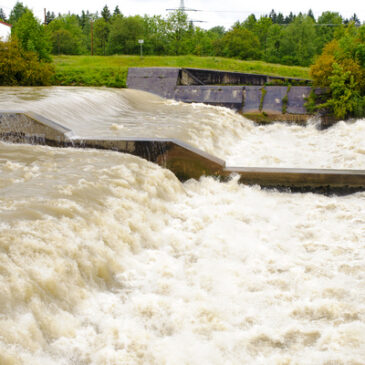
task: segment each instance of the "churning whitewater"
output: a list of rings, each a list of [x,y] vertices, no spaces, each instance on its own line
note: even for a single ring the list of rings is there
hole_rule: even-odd
[[[259,126],[227,108],[209,106],[201,104],[187,104],[163,99],[152,94],[136,90],[120,89],[66,87],[11,88],[0,87],[0,110],[18,110],[35,112],[71,129],[80,137],[146,137],[175,138],[183,141],[225,160],[228,166],[285,167],[312,168],[365,169],[365,124],[363,119],[349,123],[341,122],[324,131],[318,130],[317,123],[313,120],[307,127],[278,123],[267,126]]]
[[[64,365],[137,364],[365,364],[365,192],[343,196],[283,193],[238,184],[235,178],[224,184],[209,177],[180,183],[170,171],[134,156],[110,151],[72,149],[0,143],[0,364]],[[276,124],[266,127],[258,127],[240,116],[221,108],[167,102],[129,90],[43,88],[37,89],[14,89],[0,91],[0,109],[20,109],[31,110],[71,127],[79,134],[123,135],[122,131],[129,133],[180,133],[178,137],[217,155],[248,165],[265,164],[261,159],[285,166],[306,162],[312,167],[322,164],[334,167],[364,168],[364,121],[341,123],[325,131],[318,131],[314,124],[307,127],[294,127]],[[146,100],[145,107],[139,105],[143,96]],[[288,146],[285,155],[282,149],[285,142]],[[321,147],[310,147],[315,140]]]

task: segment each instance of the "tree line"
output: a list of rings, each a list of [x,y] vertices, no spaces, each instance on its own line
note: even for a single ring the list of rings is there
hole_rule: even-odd
[[[228,31],[219,26],[206,30],[194,25],[183,11],[174,11],[166,18],[159,16],[123,16],[118,6],[112,13],[106,5],[99,14],[92,14],[87,11],[82,11],[81,15],[76,14],[58,15],[48,11],[44,24],[40,23],[29,9],[17,1],[8,19],[0,8],[0,18],[13,24],[11,42],[0,42],[0,85],[42,85],[51,83],[54,71],[50,54],[62,54],[77,55],[93,53],[99,55],[128,54],[137,54],[139,50],[138,39],[144,39],[144,53],[148,55],[180,55],[191,54],[201,56],[222,56],[245,60],[252,59],[289,65],[311,66],[310,71],[314,86],[322,88],[325,92],[320,98],[313,92],[307,103],[308,110],[313,112],[321,110],[341,119],[365,116],[365,27],[355,14],[349,19],[345,19],[337,12],[324,12],[316,19],[311,11],[306,14],[290,14],[286,16],[273,10],[270,14],[257,18],[252,14],[243,21],[237,21]]]
[[[73,55],[89,54],[102,55],[125,54],[139,54],[138,39],[144,39],[143,52],[147,55],[177,55],[220,56],[247,60],[252,59],[289,65],[309,66],[317,55],[321,54],[325,45],[335,38],[339,38],[349,24],[360,26],[360,21],[355,13],[350,19],[346,19],[336,12],[325,11],[316,19],[310,9],[307,14],[290,14],[286,16],[273,10],[267,15],[257,18],[252,14],[242,21],[237,21],[228,31],[220,25],[207,30],[199,27],[190,22],[186,13],[179,11],[171,12],[167,18],[159,16],[124,16],[118,6],[111,12],[106,4],[99,14],[83,11],[79,14],[58,14],[48,11],[43,26],[21,2],[17,2],[7,19],[4,12],[0,8],[0,18],[12,24],[14,33],[26,49],[36,50],[45,58],[47,53]]]

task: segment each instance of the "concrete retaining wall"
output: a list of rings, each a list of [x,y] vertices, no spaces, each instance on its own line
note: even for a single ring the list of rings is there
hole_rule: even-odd
[[[127,87],[147,91],[163,97],[190,103],[195,102],[223,106],[239,111],[248,117],[257,121],[268,119],[301,122],[306,121],[309,117],[304,105],[311,91],[311,86],[291,86],[289,91],[288,86],[267,86],[266,84],[271,82],[294,83],[309,83],[309,80],[275,77],[264,75],[257,75],[232,72],[196,69],[160,68],[130,68],[128,74]]]
[[[173,97],[175,100],[190,103],[194,102],[197,103],[203,103],[211,105],[223,106],[228,107],[232,109],[241,110],[243,106],[243,93],[244,87],[240,86],[233,87],[229,86],[221,86],[206,85],[202,86],[176,86]]]
[[[247,184],[257,184],[272,187],[286,187],[303,190],[317,190],[324,191],[336,189],[346,192],[365,189],[365,171],[347,170],[299,169],[267,168],[226,167],[225,162],[185,143],[174,139],[162,139],[126,138],[110,139],[112,138],[96,139],[89,138],[85,139],[73,138],[73,133],[68,129],[47,119],[32,113],[23,113],[18,111],[0,112],[0,140],[16,143],[25,143],[42,144],[61,147],[84,147],[118,151],[132,154],[158,164],[171,170],[182,181],[192,178],[198,179],[202,176],[214,176],[224,179],[228,178],[232,173],[240,175],[240,182]]]
[[[177,86],[180,75],[180,69],[176,68],[130,68],[128,73],[127,80],[127,87],[129,88],[146,91],[153,93],[165,98],[173,98],[175,89],[176,85]]]
[[[195,85],[197,80],[204,85],[249,85],[262,86],[266,84],[289,84],[287,83],[306,85],[310,84],[310,80],[301,79],[299,78],[279,77],[260,74],[255,74],[234,72],[214,70],[210,70],[190,68],[183,68],[182,71],[181,81],[183,85]]]

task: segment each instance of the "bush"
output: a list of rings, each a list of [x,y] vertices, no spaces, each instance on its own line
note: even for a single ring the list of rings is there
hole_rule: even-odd
[[[364,98],[361,96],[357,86],[358,85],[350,71],[345,72],[343,68],[335,62],[333,65],[333,74],[329,77],[330,83],[331,96],[327,102],[321,105],[321,107],[328,108],[337,118],[342,119],[346,118],[348,116],[354,116],[358,117],[362,116]]]
[[[311,68],[310,73],[314,81],[314,85],[324,88],[328,91],[328,100],[316,107],[323,108],[340,120],[351,117],[365,117],[365,69],[363,63],[363,59],[365,56],[365,37],[362,36],[365,31],[365,25],[357,29],[350,25],[339,40],[334,40],[325,46],[322,55],[317,58],[316,62]]]
[[[64,70],[58,70],[55,75],[54,80],[54,85],[90,86],[102,86],[122,88],[126,88],[127,68],[114,69],[112,68],[101,68],[103,69],[71,70],[70,69]]]
[[[50,85],[51,83],[54,72],[54,66],[50,64],[38,60],[38,56],[35,52],[25,51],[22,49],[17,41],[14,39],[8,42],[0,42],[0,85],[5,86],[37,86]]]

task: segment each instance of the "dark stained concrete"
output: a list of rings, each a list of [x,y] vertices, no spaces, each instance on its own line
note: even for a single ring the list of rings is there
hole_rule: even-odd
[[[165,98],[173,98],[174,94],[174,91],[180,76],[180,69],[176,68],[130,68],[128,73],[127,82],[127,87],[129,88],[141,90],[150,92],[158,95]]]
[[[282,113],[283,103],[282,101],[285,96],[287,93],[287,86],[269,86],[265,87],[266,92],[264,97],[263,100],[263,104],[262,111],[263,111],[268,114],[280,114]],[[298,111],[294,111],[295,114]]]
[[[242,110],[243,113],[260,113],[261,111],[259,110],[261,97],[262,95],[262,86],[249,86],[244,88],[244,106]]]
[[[240,86],[223,86],[206,85],[202,86],[175,86],[174,98],[175,100],[190,103],[194,102],[198,102],[211,105],[224,106],[233,109],[237,110],[241,110],[243,106],[243,95],[244,87]]]
[[[201,84],[206,85],[249,85],[262,86],[268,84],[303,84],[307,85],[310,84],[310,80],[295,78],[278,77],[260,74],[255,74],[245,73],[214,70],[210,70],[190,68],[183,68],[182,71],[181,81],[183,85],[191,85],[191,76],[200,81]],[[191,75],[185,81],[185,74]]]
[[[256,121],[266,122],[271,119],[303,123],[310,117],[304,105],[311,91],[311,86],[292,86],[288,94],[288,84],[300,84],[309,85],[311,80],[288,78],[233,72],[185,68],[129,68],[127,83],[128,88],[138,89],[156,94],[162,97],[169,98],[189,103],[203,103],[228,107],[235,110]],[[276,83],[286,86],[271,86]],[[262,94],[263,87],[267,93]]]

